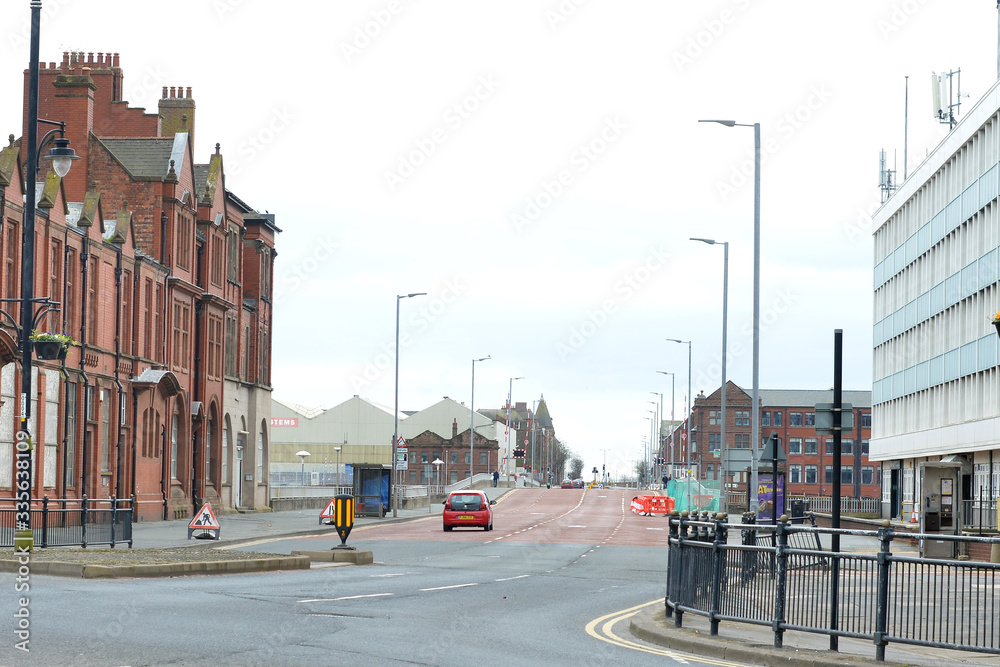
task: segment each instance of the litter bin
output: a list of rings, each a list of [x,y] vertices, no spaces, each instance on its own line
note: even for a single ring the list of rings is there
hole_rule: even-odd
[[[806,506],[806,502],[802,500],[791,500],[791,523],[796,524],[803,524],[805,519]]]

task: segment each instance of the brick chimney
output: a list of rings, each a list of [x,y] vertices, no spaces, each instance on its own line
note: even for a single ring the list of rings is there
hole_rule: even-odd
[[[158,103],[158,110],[161,117],[161,132],[163,137],[173,137],[176,132],[189,132],[190,146],[194,147],[195,129],[195,103],[192,97],[191,87],[169,86],[162,86],[162,96]]]
[[[452,431],[452,438],[453,438],[457,437],[458,431],[457,417],[453,420]]]

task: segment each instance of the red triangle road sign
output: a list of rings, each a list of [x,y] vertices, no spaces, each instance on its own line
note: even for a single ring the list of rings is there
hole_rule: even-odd
[[[209,503],[205,503],[192,520],[189,525],[189,529],[197,529],[220,530],[220,526]]]
[[[319,516],[322,518],[336,518],[335,499],[331,499],[327,505],[322,511]]]

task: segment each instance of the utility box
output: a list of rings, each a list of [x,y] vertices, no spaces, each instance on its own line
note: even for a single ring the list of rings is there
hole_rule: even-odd
[[[959,535],[962,522],[961,511],[962,503],[960,479],[962,464],[958,462],[946,461],[920,463],[919,478],[921,533],[928,536],[921,540],[921,556],[925,558],[953,559],[957,554],[957,541],[932,539],[934,534],[951,535]]]

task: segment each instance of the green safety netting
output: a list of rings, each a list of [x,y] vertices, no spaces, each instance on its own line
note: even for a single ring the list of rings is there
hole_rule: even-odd
[[[668,482],[667,495],[674,499],[675,503],[674,507],[677,512],[692,511],[700,511],[718,512],[720,504],[718,483],[701,483],[697,480],[691,479],[675,479]]]

